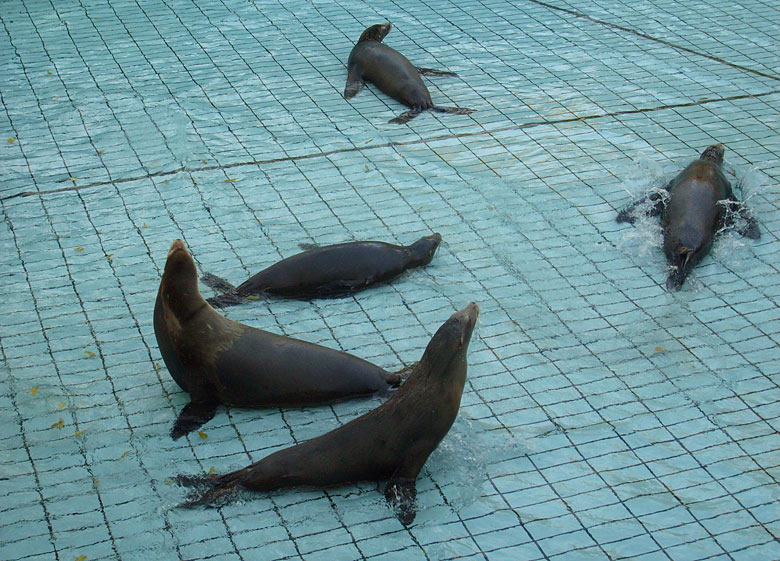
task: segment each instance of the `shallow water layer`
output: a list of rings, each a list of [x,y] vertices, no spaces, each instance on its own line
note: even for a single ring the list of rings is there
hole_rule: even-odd
[[[780,93],[777,55],[779,10],[764,2],[674,4],[659,2],[435,2],[377,7],[365,2],[55,2],[35,0],[0,4],[0,291],[3,313],[0,318],[0,560],[353,559],[780,559],[778,388],[780,321],[777,275]],[[443,243],[431,264],[350,299],[305,302],[264,299],[223,311],[236,321],[351,352],[392,371],[419,359],[431,335],[452,312],[475,300],[482,311],[470,346],[468,379],[457,421],[418,478],[418,513],[414,524],[404,528],[384,502],[382,482],[244,495],[220,509],[181,509],[176,473],[226,472],[336,427],[378,406],[379,399],[354,400],[323,407],[249,410],[223,408],[200,430],[174,443],[167,433],[188,400],[165,369],[153,332],[152,309],[169,244],[181,237],[199,268],[237,282],[308,244],[372,239],[405,244],[433,232],[442,233]],[[615,214],[638,195],[661,185],[714,141],[726,145],[726,174],[759,220],[762,238],[752,242],[725,231],[679,293],[668,293],[658,220],[618,225]],[[423,113],[404,127],[386,123],[406,109],[369,84],[352,100],[343,100],[348,52],[366,25],[390,20],[394,27],[385,41],[419,66],[455,71],[460,77],[424,77],[435,103],[477,109],[468,116]]]

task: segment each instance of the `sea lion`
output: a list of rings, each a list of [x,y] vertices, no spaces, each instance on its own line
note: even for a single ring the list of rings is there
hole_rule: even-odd
[[[190,394],[191,401],[182,411],[170,432],[174,440],[199,427],[213,417],[219,404],[250,408],[269,406],[298,406],[327,403],[348,398],[388,392],[402,381],[400,373],[392,373],[352,355],[311,343],[271,333],[235,322],[219,314],[200,296],[195,262],[181,240],[174,240],[169,251],[154,310],[154,330],[163,359],[172,377],[182,389]]]
[[[348,74],[344,97],[349,100],[362,89],[366,81],[370,81],[386,94],[406,105],[412,109],[387,122],[397,124],[405,124],[424,110],[455,114],[470,114],[474,109],[437,106],[433,104],[428,90],[419,74],[442,76],[458,76],[456,73],[416,67],[403,55],[381,42],[390,31],[393,26],[389,23],[370,26],[364,30],[350,54],[348,61]]]
[[[470,303],[467,307],[451,316],[438,330],[429,343],[420,361],[398,391],[387,401],[375,409],[329,432],[306,442],[278,451],[243,469],[222,475],[189,476],[181,475],[176,478],[181,485],[194,487],[183,506],[224,504],[229,496],[241,488],[257,491],[270,491],[284,487],[303,486],[325,486],[365,480],[389,480],[385,489],[385,496],[403,524],[410,524],[415,516],[416,479],[428,457],[447,433],[455,420],[459,407],[467,373],[467,350],[479,311],[476,303]]]
[[[692,162],[659,192],[654,192],[634,202],[618,214],[617,221],[634,223],[633,209],[647,200],[653,203],[647,212],[650,217],[661,214],[664,242],[664,250],[668,261],[673,268],[668,277],[666,285],[669,290],[679,290],[690,271],[710,250],[714,237],[725,228],[734,225],[736,217],[741,219],[737,229],[740,234],[751,239],[760,239],[758,224],[747,208],[735,198],[730,184],[722,170],[724,148],[722,144],[708,146],[698,159]]]
[[[426,265],[431,261],[441,241],[441,235],[436,233],[422,238],[408,246],[393,245],[385,242],[369,241],[352,242],[314,248],[284,259],[256,274],[237,287],[214,275],[207,273],[200,279],[211,288],[223,293],[207,300],[215,309],[243,302],[251,295],[261,294],[292,298],[333,298],[347,296],[377,283],[389,282],[409,269]]]

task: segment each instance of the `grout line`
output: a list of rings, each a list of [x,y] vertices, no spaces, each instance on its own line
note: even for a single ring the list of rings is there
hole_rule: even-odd
[[[652,36],[630,28],[595,18],[583,13],[570,9],[553,5],[539,0],[528,0],[531,2],[550,9],[567,13],[576,17],[585,19],[591,22],[629,33],[670,47],[682,51],[706,58],[719,63],[727,65],[736,69],[755,74],[776,81],[780,81],[780,76],[763,72],[755,69],[730,62],[724,59],[673,43],[669,41]]]
[[[743,94],[714,99],[707,99],[691,102],[661,105],[655,107],[624,110],[601,114],[594,114],[555,120],[534,121],[495,128],[490,130],[485,130],[443,135],[400,142],[391,141],[383,143],[326,151],[316,152],[295,156],[238,162],[221,165],[214,165],[191,168],[183,166],[173,170],[156,172],[138,176],[117,179],[42,191],[26,191],[2,197],[0,201],[5,201],[21,197],[39,196],[76,191],[107,185],[111,185],[159,177],[167,177],[183,172],[194,173],[208,171],[224,170],[240,167],[263,165],[325,157],[345,153],[361,152],[374,149],[422,144],[451,139],[486,135],[490,136],[504,132],[544,126],[551,126],[611,117],[652,112],[679,108],[699,106],[716,103],[763,97],[780,94],[780,89],[754,94]],[[58,182],[68,181],[70,179],[63,179]]]

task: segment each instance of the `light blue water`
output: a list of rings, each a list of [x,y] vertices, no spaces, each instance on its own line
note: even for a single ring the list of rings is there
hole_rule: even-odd
[[[495,1],[369,4],[358,2],[66,2],[0,2],[0,298],[0,497],[0,560],[239,559],[367,560],[390,559],[780,559],[780,439],[778,231],[780,128],[780,11],[770,3]],[[348,351],[390,369],[418,359],[431,335],[452,312],[475,300],[482,310],[469,353],[469,377],[457,421],[418,477],[418,519],[406,529],[396,520],[375,483],[250,495],[220,509],[184,511],[174,474],[230,470],[338,426],[378,405],[379,400],[355,400],[324,408],[223,410],[198,433],[173,443],[167,432],[187,400],[162,364],[152,326],[152,309],[168,246],[182,237],[200,267],[236,282],[308,244],[370,239],[407,243],[436,230],[444,240],[432,264],[392,283],[343,300],[303,302],[273,300],[227,309],[226,315],[244,323]],[[727,171],[762,225],[757,242],[724,233],[678,294],[665,291],[666,267],[657,223],[617,224],[615,211],[674,174],[714,141],[726,145]],[[405,109],[369,85],[349,102],[342,98],[348,53],[365,26],[389,20],[395,26],[385,41],[420,66],[456,71],[459,78],[425,78],[435,103],[477,109],[469,117],[424,113],[404,127],[386,124]]]

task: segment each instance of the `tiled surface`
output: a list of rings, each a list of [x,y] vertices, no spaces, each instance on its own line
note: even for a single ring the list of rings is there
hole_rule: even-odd
[[[517,2],[491,1],[372,4],[328,2],[3,2],[0,6],[0,201],[2,205],[0,291],[4,312],[0,318],[0,560],[136,559],[780,559],[780,436],[778,240],[780,81],[776,8],[767,3],[656,2]],[[233,469],[292,443],[311,438],[375,407],[378,401],[360,400],[317,409],[221,410],[199,435],[173,443],[166,434],[186,399],[162,365],[152,327],[152,308],[167,247],[181,236],[201,268],[238,281],[308,242],[379,239],[406,243],[434,230],[445,240],[431,266],[348,300],[305,302],[268,301],[226,310],[234,320],[353,352],[389,369],[418,358],[429,337],[449,314],[474,299],[482,309],[459,419],[419,476],[418,519],[407,530],[393,517],[375,483],[264,494],[217,510],[177,510],[182,493],[169,479],[174,473]],[[615,210],[715,141],[722,142],[762,227],[760,242],[724,236],[679,294],[666,293],[664,255],[647,232],[615,223]],[[471,116],[423,114],[405,127],[385,124],[404,109],[369,86],[350,102],[342,99],[348,52],[364,26],[389,19],[395,27],[385,41],[419,65],[458,71],[460,78],[426,78],[435,102],[477,109]]]

